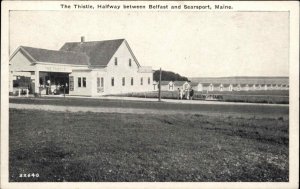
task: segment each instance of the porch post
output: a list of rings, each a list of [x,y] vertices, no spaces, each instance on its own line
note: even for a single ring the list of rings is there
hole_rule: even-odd
[[[39,70],[36,70],[35,73],[35,86],[34,84],[35,88],[34,91],[35,93],[39,93]]]

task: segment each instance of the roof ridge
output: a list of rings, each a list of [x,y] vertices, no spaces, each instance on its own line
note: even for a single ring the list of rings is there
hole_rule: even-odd
[[[127,40],[124,38],[121,38],[117,39],[106,40],[96,41],[91,41],[79,42],[81,41],[73,42],[65,42],[65,44],[68,43],[90,43],[101,42],[112,41],[123,40]]]

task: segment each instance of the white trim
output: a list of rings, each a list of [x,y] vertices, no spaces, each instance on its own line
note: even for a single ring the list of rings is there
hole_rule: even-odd
[[[125,44],[127,47],[132,56],[138,67],[142,67],[141,66],[138,61],[134,54],[127,41],[126,40],[125,38],[123,42],[125,42]]]
[[[83,71],[90,72],[94,70],[88,69],[75,69],[77,70],[72,70],[71,74],[72,73],[73,73],[77,71]]]
[[[13,57],[21,50],[30,58],[33,60],[28,60],[33,63],[37,61],[23,48],[21,47],[23,46],[19,46],[10,57],[9,59],[9,63]]]
[[[85,67],[86,66],[88,68],[90,66],[86,65],[81,65],[71,64],[57,63],[43,62],[34,62],[37,64],[43,64],[52,65],[56,65],[61,66],[59,65],[64,66],[68,66],[81,67]]]

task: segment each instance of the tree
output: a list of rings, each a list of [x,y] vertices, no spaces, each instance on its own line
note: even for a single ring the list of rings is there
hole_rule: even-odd
[[[177,73],[175,73],[170,71],[166,71],[162,70],[162,74],[161,79],[163,81],[189,81],[187,77],[182,76]],[[153,79],[156,81],[159,81],[159,70],[155,70],[153,75]]]

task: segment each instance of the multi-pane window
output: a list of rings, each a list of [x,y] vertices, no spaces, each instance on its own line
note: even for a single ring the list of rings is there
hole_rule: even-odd
[[[83,87],[86,87],[86,77],[83,77],[82,79],[83,83],[82,81],[83,84]]]
[[[148,77],[148,85],[150,85],[150,77]]]
[[[135,84],[134,83],[133,77],[131,77],[131,85]]]
[[[142,82],[140,82],[142,86],[143,84],[143,79],[142,77],[140,81]]]
[[[116,56],[114,60],[115,65],[118,65],[118,60]]]
[[[111,80],[111,85],[114,86],[114,77],[112,77]]]
[[[86,77],[78,77],[78,87],[86,87]]]
[[[125,86],[125,77],[123,77],[122,80],[122,86]]]
[[[97,79],[97,87],[104,87],[104,78],[102,77],[100,78],[99,76]]]
[[[78,87],[81,87],[82,82],[81,77],[78,77]]]
[[[130,58],[129,61],[129,65],[131,68],[132,63]]]

